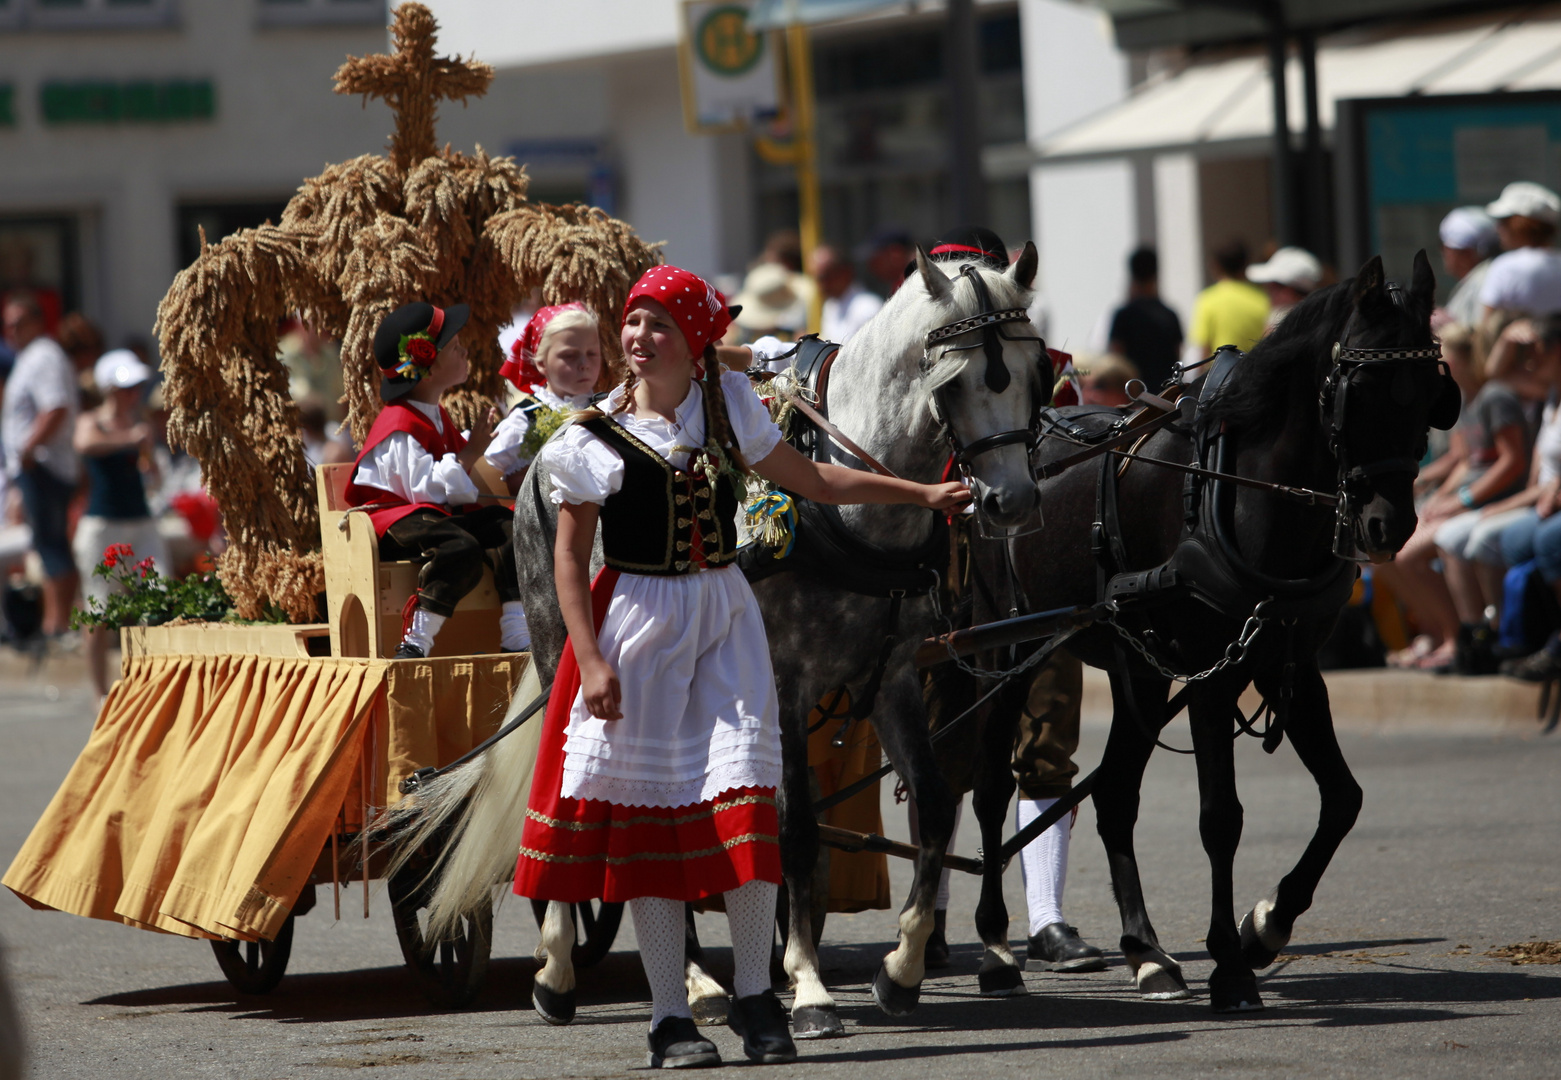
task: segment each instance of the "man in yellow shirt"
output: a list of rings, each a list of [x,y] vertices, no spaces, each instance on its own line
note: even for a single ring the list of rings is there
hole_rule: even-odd
[[[1232,240],[1216,249],[1210,265],[1217,280],[1197,296],[1193,311],[1188,341],[1198,360],[1207,356],[1223,345],[1234,345],[1244,351],[1250,350],[1263,335],[1271,304],[1264,292],[1246,280],[1247,252],[1241,240]]]

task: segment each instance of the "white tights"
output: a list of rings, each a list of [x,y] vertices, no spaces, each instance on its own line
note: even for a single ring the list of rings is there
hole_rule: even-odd
[[[685,978],[685,902],[656,897],[641,897],[629,901],[643,964],[652,994],[652,1028],[671,1016],[691,1017]],[[773,939],[778,888],[774,883],[752,880],[724,894],[734,961],[734,991],[739,998],[755,995],[770,987],[769,969]]]

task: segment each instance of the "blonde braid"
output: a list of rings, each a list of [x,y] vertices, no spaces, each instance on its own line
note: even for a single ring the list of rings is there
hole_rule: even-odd
[[[704,372],[704,391],[707,409],[708,437],[714,439],[717,445],[723,449],[731,462],[742,475],[747,476],[751,471],[741,453],[732,430],[721,384],[722,365],[718,358],[714,343],[706,346],[703,356]]]
[[[598,404],[587,408],[575,411],[569,418],[573,421],[579,422],[605,417],[606,415]],[[626,406],[637,383],[637,373],[631,369],[626,374],[620,385],[624,393],[624,402]]]

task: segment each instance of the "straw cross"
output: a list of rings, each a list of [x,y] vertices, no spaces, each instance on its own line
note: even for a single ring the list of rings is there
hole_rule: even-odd
[[[436,154],[435,123],[439,99],[459,100],[484,95],[493,77],[493,67],[482,62],[433,55],[437,27],[432,13],[422,4],[404,3],[397,8],[392,29],[395,53],[350,57],[335,74],[336,93],[357,94],[384,99],[395,115],[396,125],[388,154],[393,165],[403,173],[419,162]]]

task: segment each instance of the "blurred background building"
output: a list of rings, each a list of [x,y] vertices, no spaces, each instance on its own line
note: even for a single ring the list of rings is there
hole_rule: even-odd
[[[1037,239],[1053,343],[1081,349],[1126,292],[1126,255],[1141,242],[1160,249],[1161,294],[1184,318],[1208,278],[1208,251],[1237,236],[1259,257],[1272,244],[1299,243],[1348,274],[1367,251],[1382,250],[1400,274],[1415,247],[1435,248],[1437,219],[1451,206],[1489,200],[1508,179],[1561,180],[1561,6],[1410,0],[994,0],[976,3],[981,163],[988,223],[1012,244]],[[330,93],[331,75],[345,56],[386,49],[386,0],[0,0],[0,288],[30,287],[99,322],[110,340],[149,334],[156,305],[175,271],[193,258],[200,226],[211,239],[276,216],[299,181],[331,162],[383,147],[391,125],[386,109]],[[763,163],[746,135],[695,136],[685,132],[677,64],[678,0],[428,0],[442,24],[441,47],[492,62],[499,73],[487,98],[442,110],[441,139],[513,155],[528,165],[537,199],[596,203],[667,246],[668,258],[707,275],[741,275],[773,229],[795,225],[797,193],[791,170]],[[945,5],[924,0],[813,28],[824,238],[864,263],[872,240],[899,229],[924,242],[951,224]],[[1283,59],[1285,139],[1276,141],[1271,62]]]

